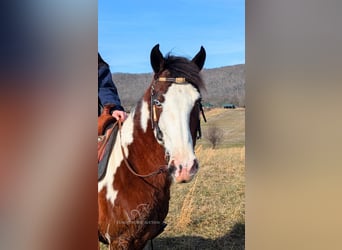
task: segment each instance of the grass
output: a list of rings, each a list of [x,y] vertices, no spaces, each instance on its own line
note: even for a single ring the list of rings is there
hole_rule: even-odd
[[[153,240],[154,249],[214,249],[244,249],[245,229],[245,136],[245,121],[244,117],[245,113],[244,109],[214,109],[206,111],[207,123],[202,122],[202,130],[204,135],[208,127],[214,125],[224,130],[224,138],[221,144],[217,145],[216,149],[211,149],[210,143],[204,138],[200,139],[195,151],[200,163],[200,169],[197,175],[193,181],[187,184],[172,185],[171,190],[171,197],[169,213],[165,221],[168,225],[163,233],[157,238]],[[148,245],[145,249],[149,249]]]
[[[202,127],[203,137],[198,143],[206,147],[211,147],[210,143],[205,137],[205,133],[207,128],[211,126],[216,126],[224,131],[223,141],[218,145],[218,148],[241,147],[245,145],[245,109],[239,108],[235,109],[214,109],[205,112],[207,119],[207,124],[203,120],[201,123]]]
[[[165,220],[168,225],[163,233],[153,240],[153,249],[170,249],[175,250],[194,249],[245,249],[245,158],[244,109],[236,109],[232,110],[222,109],[214,109],[206,112],[208,123],[202,123],[203,134],[208,126],[215,124],[225,131],[223,142],[215,149],[211,149],[210,143],[204,139],[200,140],[196,148],[196,154],[200,163],[200,169],[197,175],[192,182],[185,184],[174,184],[171,188],[171,196],[169,213]],[[145,249],[151,249],[149,242]]]
[[[245,168],[245,160],[244,162],[245,151],[245,147],[236,147],[216,149],[204,149],[200,146],[197,150],[197,155],[201,164],[201,168],[197,176],[191,183],[179,185],[173,185],[171,189],[171,197],[169,213],[165,221],[168,225],[164,232],[157,238],[153,241],[154,249],[244,249],[244,237],[245,213],[244,200],[245,180],[244,176]]]

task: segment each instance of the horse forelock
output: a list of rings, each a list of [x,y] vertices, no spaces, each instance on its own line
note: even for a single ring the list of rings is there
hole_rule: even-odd
[[[157,74],[157,77],[163,74],[163,72],[167,72],[167,77],[183,77],[187,80],[186,81],[190,83],[200,92],[206,89],[204,81],[203,81],[201,76],[200,71],[197,66],[193,62],[188,59],[184,57],[172,56],[174,55],[168,54],[164,59],[163,67],[162,68],[159,74]]]

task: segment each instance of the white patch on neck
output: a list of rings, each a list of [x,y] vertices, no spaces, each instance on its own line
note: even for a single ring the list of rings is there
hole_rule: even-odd
[[[141,115],[140,119],[141,127],[144,132],[145,133],[146,133],[148,124],[148,120],[150,115],[150,110],[149,112],[148,104],[147,102],[143,100],[141,105],[141,109],[140,111]]]
[[[114,190],[114,177],[118,168],[121,164],[123,157],[121,150],[121,143],[124,149],[126,157],[128,157],[128,147],[133,141],[133,129],[134,125],[133,121],[134,113],[134,109],[129,115],[123,124],[121,132],[121,137],[118,133],[116,140],[109,158],[106,174],[104,178],[98,183],[98,193],[105,187],[107,188],[106,198],[111,201],[114,207],[114,202],[117,196],[118,190]]]
[[[163,105],[163,110],[159,120],[159,126],[163,133],[165,150],[170,153],[171,158],[176,157],[188,161],[195,159],[195,156],[193,150],[193,145],[191,133],[189,126],[190,113],[193,107],[195,102],[200,96],[199,92],[190,84],[185,85],[177,84],[172,84],[169,88],[165,95],[165,101]]]

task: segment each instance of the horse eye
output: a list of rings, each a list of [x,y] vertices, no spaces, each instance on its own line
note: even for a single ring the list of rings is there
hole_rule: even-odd
[[[154,105],[158,106],[156,107],[161,107],[162,105],[162,104],[159,100],[155,99],[154,101]]]

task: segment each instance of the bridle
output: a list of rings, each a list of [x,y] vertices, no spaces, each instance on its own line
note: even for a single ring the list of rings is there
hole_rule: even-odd
[[[151,88],[151,97],[150,101],[151,111],[151,125],[153,130],[155,131],[154,134],[158,143],[164,144],[163,138],[163,134],[159,127],[156,109],[162,109],[162,105],[158,98],[158,94],[155,90],[155,84],[158,82],[168,82],[172,84],[190,84],[185,78],[181,77],[173,78],[159,77],[152,83]],[[132,174],[138,177],[145,178],[164,173],[168,172],[167,165],[162,166],[157,170],[151,173],[144,175],[138,174],[130,164],[125,154],[122,144],[120,144],[124,162],[126,166]],[[201,103],[201,97],[197,102],[200,111],[205,122],[206,122],[206,118],[204,112],[203,107]],[[201,133],[200,118],[198,118],[198,125],[196,129],[197,139],[200,139],[202,134]],[[169,160],[169,154],[165,151],[165,159],[167,163]],[[118,122],[120,137],[121,139],[121,127],[122,125],[120,121]]]
[[[163,136],[162,132],[159,127],[156,109],[160,109],[163,107],[158,99],[158,95],[155,91],[154,85],[158,82],[167,82],[171,84],[192,84],[188,82],[187,82],[185,78],[183,77],[170,78],[166,77],[159,77],[152,83],[151,90],[151,98],[150,102],[151,112],[151,124],[152,128],[155,132],[156,140],[162,144],[163,144]],[[200,118],[198,118],[198,125],[196,129],[196,135],[197,133],[196,139],[200,139],[202,135],[201,130],[200,122]],[[201,97],[198,101],[196,101],[197,105],[199,105],[199,109],[205,122],[206,122],[206,119],[201,101]]]

